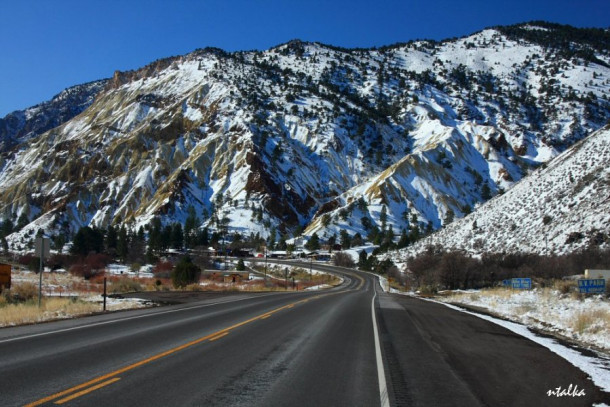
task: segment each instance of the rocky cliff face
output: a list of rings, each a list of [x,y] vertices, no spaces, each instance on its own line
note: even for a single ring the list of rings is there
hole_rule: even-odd
[[[406,263],[407,258],[439,245],[448,250],[456,250],[479,256],[485,253],[524,253],[563,254],[589,247],[608,247],[610,243],[610,169],[607,164],[610,159],[610,126],[606,126],[586,139],[576,144],[555,159],[547,166],[536,171],[502,195],[494,198],[484,204],[476,211],[397,253],[392,254],[392,258]]]
[[[92,104],[96,96],[107,85],[107,80],[100,80],[66,89],[48,101],[27,109],[13,112],[0,119],[0,152],[6,153],[16,146],[66,122],[79,114]]]
[[[221,223],[238,233],[260,232],[265,235],[274,228],[287,235],[303,230],[329,236],[343,229],[364,235],[373,226],[422,231],[434,229],[466,214],[491,197],[510,189],[515,182],[605,124],[609,116],[610,58],[606,30],[581,31],[567,27],[540,23],[491,29],[460,39],[441,42],[416,42],[369,50],[346,50],[320,44],[294,41],[263,52],[226,53],[216,49],[198,50],[190,54],[158,61],[137,71],[115,74],[112,80],[100,83],[94,102],[80,114],[42,134],[26,138],[17,138],[0,162],[0,217],[13,220],[25,213],[31,224],[9,238],[12,245],[24,245],[39,228],[50,234],[71,234],[81,225],[127,224],[137,228],[159,215],[166,222],[183,221],[190,206],[212,227]],[[576,39],[567,43],[550,39],[565,37],[566,31]]]

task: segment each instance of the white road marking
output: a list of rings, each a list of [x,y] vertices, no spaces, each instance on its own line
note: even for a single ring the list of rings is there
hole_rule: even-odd
[[[387,385],[382,357],[378,330],[377,325],[375,310],[375,299],[377,295],[376,289],[375,294],[372,300],[372,316],[374,333],[375,347],[378,376],[380,396],[380,403],[381,407],[390,407],[389,398],[387,389]]]
[[[232,300],[212,303],[181,308],[179,309],[155,312],[144,315],[140,315],[95,323],[83,325],[51,331],[44,332],[1,340],[0,339],[0,344],[26,339],[49,335],[93,327],[131,320],[144,318],[166,314],[184,311],[199,308],[209,307],[211,306],[236,302],[254,298],[258,298],[269,295],[263,295],[261,296],[242,298],[236,300]]]

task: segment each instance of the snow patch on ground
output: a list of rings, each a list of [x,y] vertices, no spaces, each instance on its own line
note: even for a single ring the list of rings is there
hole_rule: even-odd
[[[563,358],[589,375],[595,384],[605,391],[610,391],[610,357],[599,355],[595,357],[586,356],[575,350],[560,344],[554,339],[539,336],[534,333],[526,326],[513,322],[503,320],[486,315],[468,311],[453,305],[438,301],[434,301],[442,304],[450,308],[476,316],[502,326],[543,346]]]
[[[509,320],[552,333],[561,335],[584,344],[590,345],[610,351],[610,302],[601,296],[594,296],[583,298],[570,294],[562,294],[556,289],[538,289],[531,290],[516,291],[506,290],[475,290],[457,293],[440,299],[444,303],[460,304],[482,308]]]

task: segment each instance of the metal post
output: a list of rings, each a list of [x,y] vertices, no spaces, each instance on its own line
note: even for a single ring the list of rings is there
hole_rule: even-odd
[[[106,309],[106,305],[107,291],[107,279],[108,278],[104,277],[104,284],[103,301],[103,310],[105,313]]]
[[[39,278],[39,289],[38,302],[38,306],[41,307],[41,297],[42,283],[43,263],[43,254],[41,249],[40,258],[39,257],[40,261],[39,263],[40,265]]]
[[[265,266],[264,273],[265,283],[267,280],[267,250],[265,245],[264,251],[265,261]]]
[[[312,281],[312,267],[313,257],[310,257],[310,281]]]
[[[39,257],[40,270],[39,281],[38,306],[41,307],[42,287],[43,262],[44,257],[49,257],[49,238],[38,237],[35,241],[35,252]]]
[[[288,273],[288,268],[286,267],[284,271],[285,271],[285,290],[288,290],[288,285],[287,281]]]

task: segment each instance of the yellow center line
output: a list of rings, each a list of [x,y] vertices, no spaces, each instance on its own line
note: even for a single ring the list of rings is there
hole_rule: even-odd
[[[117,377],[99,384],[79,392],[71,395],[65,398],[59,400],[54,403],[60,405],[79,397],[84,395],[118,381],[121,379]]]
[[[213,338],[209,338],[208,341],[213,342],[211,341],[215,341],[229,334],[229,332],[227,331],[212,337]]]
[[[322,294],[283,306],[238,323],[187,343],[160,353],[93,379],[81,384],[62,391],[25,405],[24,407],[34,407],[70,394],[121,374],[139,367],[198,344],[207,340],[218,339],[223,336],[227,335],[229,331],[260,319],[265,319],[273,314],[282,310],[294,307],[295,305],[307,302],[311,299],[319,298],[331,294]],[[114,381],[108,381],[95,386],[80,393],[85,394],[95,389],[109,384]]]

